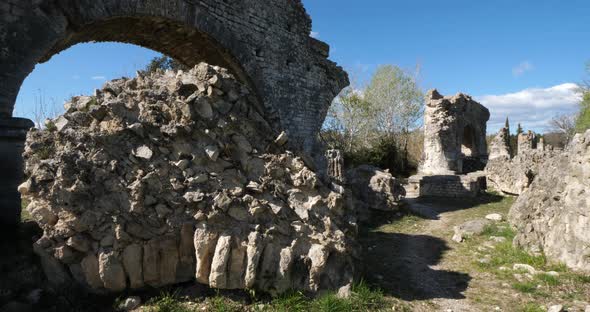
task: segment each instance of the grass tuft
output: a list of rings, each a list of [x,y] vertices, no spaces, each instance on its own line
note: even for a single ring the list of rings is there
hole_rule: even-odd
[[[535,276],[536,280],[537,280],[543,284],[549,286],[556,286],[561,284],[561,283],[558,278],[558,277],[550,275],[545,273],[540,273],[542,274],[538,274]]]
[[[529,303],[519,309],[518,311],[521,312],[546,312],[544,311],[546,310],[537,304],[533,303]]]
[[[190,310],[184,307],[180,301],[175,294],[165,293],[160,296],[153,299],[148,302],[148,307],[147,311],[150,312],[190,312]]]
[[[309,311],[316,312],[325,312],[348,311],[355,312],[374,311],[378,311],[383,309],[385,305],[385,300],[382,291],[370,288],[365,282],[361,281],[353,286],[350,298],[340,298],[333,292],[328,293],[314,299],[309,299],[301,292],[290,292],[282,295],[275,299],[268,305],[264,311],[291,312],[305,312]]]
[[[537,290],[537,286],[535,283],[528,281],[530,282],[517,282],[512,284],[512,286],[514,289],[519,291],[523,293],[535,293]]]

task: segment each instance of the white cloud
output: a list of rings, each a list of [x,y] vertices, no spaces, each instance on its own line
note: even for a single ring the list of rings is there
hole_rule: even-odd
[[[310,35],[313,39],[314,38],[318,39],[320,37],[320,33],[319,32],[311,31]]]
[[[475,97],[478,101],[490,110],[491,116],[488,126],[488,132],[491,133],[495,132],[504,125],[505,118],[508,117],[511,122],[511,127],[516,127],[516,123],[521,123],[523,128],[541,132],[545,131],[550,119],[559,114],[571,114],[576,112],[578,108],[578,104],[581,98],[577,91],[579,87],[574,83],[566,83],[547,88],[531,88],[522,90],[517,92],[497,95],[487,95]]]
[[[534,70],[534,68],[533,64],[528,61],[523,61],[512,69],[512,72],[515,77],[521,76],[527,72],[530,71]]]
[[[91,79],[94,80],[106,80],[106,77],[104,76],[92,76]]]

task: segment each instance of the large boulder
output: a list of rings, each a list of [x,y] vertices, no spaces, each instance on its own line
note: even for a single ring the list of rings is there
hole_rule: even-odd
[[[584,272],[590,273],[590,130],[583,134],[576,135],[565,151],[548,160],[538,168],[538,172],[527,190],[523,192],[511,208],[509,215],[510,224],[518,231],[514,241],[515,245],[524,247],[532,251],[543,251],[550,260],[564,263],[570,268]]]
[[[18,189],[30,203],[27,209],[43,229],[45,235],[35,243],[35,251],[41,256],[49,278],[59,284],[75,281],[95,291],[121,291],[128,288],[157,287],[191,280],[225,289],[257,289],[275,294],[291,289],[315,292],[322,289],[337,289],[350,283],[353,275],[352,258],[356,228],[352,219],[349,223],[343,196],[327,187],[300,157],[284,150],[285,135],[279,140],[266,121],[257,98],[224,69],[202,64],[187,72],[161,72],[108,82],[90,98],[82,97],[73,98],[64,115],[47,123],[47,130],[29,132],[24,155],[28,180]]]
[[[386,211],[395,211],[399,206],[399,202],[406,194],[405,190],[399,181],[388,172],[370,165],[362,165],[348,171],[346,175],[346,179],[353,193],[355,209],[360,212],[372,209]]]

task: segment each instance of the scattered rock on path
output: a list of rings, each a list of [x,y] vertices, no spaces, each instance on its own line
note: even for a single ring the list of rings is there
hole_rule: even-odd
[[[472,236],[481,234],[484,231],[485,227],[491,223],[489,220],[481,219],[474,220],[468,221],[458,226],[454,226],[454,234],[451,240],[461,243],[464,239]]]
[[[548,312],[560,312],[564,311],[562,305],[554,305],[549,307]]]
[[[141,300],[140,298],[136,296],[131,296],[133,297],[129,297],[126,299],[118,306],[119,310],[128,311],[130,311],[136,308],[141,304]]]
[[[352,288],[350,284],[349,284],[342,287],[338,290],[337,297],[342,299],[346,299],[350,297],[352,293]]]
[[[536,269],[533,267],[529,265],[525,264],[514,264],[513,266],[513,270],[517,271],[521,270],[526,271],[530,274],[534,274],[538,273]]]
[[[496,213],[492,213],[485,216],[486,219],[489,220],[494,221],[498,221],[498,222],[503,220],[503,218],[501,214]]]

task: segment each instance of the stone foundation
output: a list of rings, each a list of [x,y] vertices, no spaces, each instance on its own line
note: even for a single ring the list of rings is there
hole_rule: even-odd
[[[419,196],[420,197],[449,197],[453,198],[470,197],[475,197],[477,196],[486,189],[486,179],[482,172],[476,172],[465,175],[438,175],[434,176],[420,175],[415,175],[409,178],[408,183],[409,192]]]

